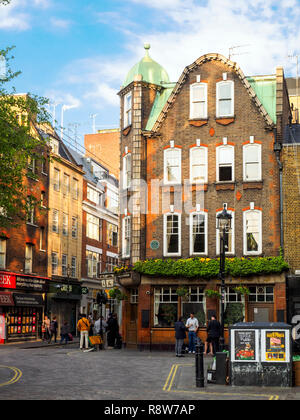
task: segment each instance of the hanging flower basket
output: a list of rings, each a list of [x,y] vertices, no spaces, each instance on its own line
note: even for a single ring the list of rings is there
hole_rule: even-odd
[[[185,287],[179,287],[178,289],[177,287],[176,294],[180,297],[181,297],[182,300],[186,302],[189,300],[189,289]]]
[[[217,291],[212,289],[208,289],[204,291],[206,292],[205,293],[206,297],[210,298],[214,298],[219,299],[221,298],[221,294]]]
[[[250,293],[250,291],[248,287],[242,286],[237,286],[239,287],[235,287],[234,290],[237,293],[241,295],[248,296]]]

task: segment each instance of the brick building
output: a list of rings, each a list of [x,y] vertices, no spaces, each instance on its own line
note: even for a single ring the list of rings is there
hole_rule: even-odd
[[[177,83],[171,83],[165,70],[149,56],[149,45],[145,45],[146,55],[129,73],[119,94],[121,99],[121,224],[121,256],[124,264],[133,264],[145,260],[169,261],[199,258],[204,260],[219,258],[220,236],[216,226],[216,217],[225,206],[232,217],[232,231],[226,236],[227,257],[243,258],[279,255],[282,236],[280,209],[280,188],[279,165],[273,148],[282,142],[283,128],[289,121],[290,110],[283,69],[278,67],[275,75],[246,77],[237,64],[218,54],[206,54],[185,68]],[[139,275],[134,272],[118,276],[118,280],[130,296],[124,308],[124,338],[127,344],[142,347],[171,345],[174,341],[173,323],[179,315],[186,317],[193,310],[204,324],[211,313],[220,314],[220,300],[207,297],[205,291],[221,289],[218,278],[211,279],[161,275]],[[238,303],[245,321],[277,321],[286,319],[285,273],[226,278],[225,304],[228,312]],[[248,297],[241,296],[233,288],[238,285],[247,286],[250,292]],[[176,289],[184,286],[190,292],[186,301],[178,296]],[[206,336],[202,328],[202,339]]]
[[[7,342],[35,339],[41,337],[41,325],[46,304],[45,293],[48,289],[47,256],[48,242],[47,238],[48,228],[48,203],[49,173],[48,148],[41,146],[37,153],[41,155],[42,159],[32,158],[28,164],[28,169],[24,177],[24,182],[28,192],[28,199],[34,196],[35,202],[41,202],[41,205],[32,205],[26,222],[22,222],[16,227],[5,229],[0,229],[0,317],[4,316],[6,321],[6,338]],[[32,123],[32,132],[34,136],[42,138],[36,126]],[[0,343],[2,338],[0,334]]]
[[[300,323],[300,234],[299,230],[300,216],[300,174],[299,170],[300,166],[300,127],[298,123],[286,126],[281,156],[282,168],[282,189],[283,211],[284,250],[285,260],[289,263],[290,269],[287,278],[288,302],[288,322],[295,324]]]
[[[120,129],[107,129],[105,130],[100,130],[95,134],[89,134],[84,136],[84,144],[86,151],[86,156],[96,160],[107,168],[112,175],[119,179],[119,169],[120,161],[119,157],[120,151]]]
[[[81,313],[93,314],[96,318],[99,309],[96,302],[98,292],[114,287],[114,278],[113,271],[114,267],[118,265],[118,211],[119,183],[115,176],[111,175],[108,169],[99,163],[94,159],[83,156],[73,150],[69,150],[78,165],[81,165],[84,171],[83,184],[82,219],[82,246],[81,269],[81,283],[88,293],[82,296],[81,305]],[[104,317],[111,310],[118,312],[120,320],[122,315],[119,309],[119,305],[115,302],[110,301],[106,308],[102,308]]]

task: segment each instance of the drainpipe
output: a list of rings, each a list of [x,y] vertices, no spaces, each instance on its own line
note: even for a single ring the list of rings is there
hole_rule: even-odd
[[[284,252],[283,229],[283,192],[282,188],[283,184],[282,179],[283,181],[283,165],[280,159],[280,155],[282,148],[282,144],[278,142],[277,141],[277,132],[275,128],[274,131],[273,129],[275,141],[274,146],[274,150],[279,169],[279,173],[280,191],[280,245],[282,253]]]

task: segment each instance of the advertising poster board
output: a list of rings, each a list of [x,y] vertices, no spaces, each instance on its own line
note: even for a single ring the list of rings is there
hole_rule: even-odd
[[[285,330],[263,330],[261,333],[261,341],[262,339],[261,347],[262,351],[261,358],[263,362],[272,362],[272,363],[276,362],[287,363],[290,357],[289,338],[289,331]]]
[[[231,352],[231,362],[258,362],[258,350],[259,346],[258,331],[256,330],[242,330],[238,329],[233,331],[232,338],[231,347],[232,345]]]

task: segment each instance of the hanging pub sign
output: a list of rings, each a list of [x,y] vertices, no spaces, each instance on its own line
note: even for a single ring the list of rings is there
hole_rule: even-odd
[[[284,330],[266,330],[262,332],[262,361],[267,362],[281,362],[286,363],[289,358],[288,332],[288,331]]]
[[[253,330],[234,330],[234,333],[232,337],[232,353],[231,351],[232,357],[232,361],[237,362],[241,362],[245,361],[250,362],[256,362],[258,358],[258,336],[257,331]]]

